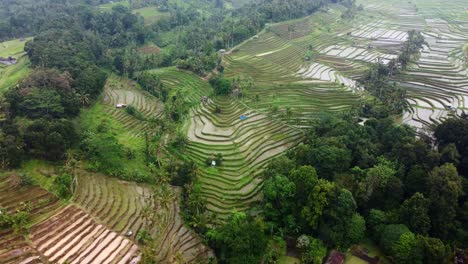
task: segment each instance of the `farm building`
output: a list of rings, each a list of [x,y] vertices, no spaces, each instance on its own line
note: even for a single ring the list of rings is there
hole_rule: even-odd
[[[120,104],[116,104],[116,108],[123,108],[127,107],[127,104],[118,103]]]
[[[326,264],[341,264],[343,263],[345,258],[345,254],[342,253],[335,250],[332,250],[327,259],[325,263]]]

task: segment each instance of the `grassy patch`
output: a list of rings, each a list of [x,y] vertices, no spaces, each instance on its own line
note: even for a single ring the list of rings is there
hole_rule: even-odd
[[[24,40],[17,39],[0,43],[0,57],[16,56],[21,54],[24,53],[24,48],[26,41],[30,40],[33,38],[29,38]]]
[[[18,63],[14,65],[8,66],[0,64],[0,94],[4,93],[7,89],[13,86],[29,74],[29,59],[25,56],[24,47],[26,41],[33,38],[29,38],[23,41],[18,39],[4,42],[0,43],[0,57],[7,57],[11,56],[18,59]]]
[[[0,67],[0,94],[2,94],[9,88],[13,86],[23,79],[28,76],[30,71],[29,67],[30,63],[28,57],[22,57],[16,65],[5,67]]]
[[[109,10],[116,6],[120,6],[119,5],[127,7],[131,8],[130,7],[130,3],[127,1],[120,1],[118,2],[111,3],[100,5],[98,7],[99,9],[104,10]]]
[[[136,156],[132,159],[122,158],[121,161],[124,168],[130,171],[142,171],[147,173],[148,169],[145,165],[145,159],[144,152],[145,142],[143,137],[135,137],[128,133],[130,132],[124,129],[123,124],[114,119],[113,116],[108,113],[103,109],[107,106],[97,103],[82,112],[79,119],[80,127],[86,130],[96,131],[98,126],[103,123],[107,124],[110,130],[117,138],[120,144],[133,151]]]
[[[170,16],[169,15],[169,13],[159,11],[159,8],[155,6],[148,6],[150,7],[139,8],[141,9],[136,9],[132,11],[134,14],[138,14],[142,16],[144,19],[144,24],[146,25],[150,25],[160,20],[161,18]]]
[[[300,260],[296,258],[288,256],[284,256],[280,258],[278,262],[280,264],[299,264],[300,262]]]
[[[345,264],[367,264],[367,262],[355,256],[350,253],[347,253],[346,256],[344,263]]]
[[[45,189],[51,192],[53,187],[53,182],[56,176],[56,171],[54,165],[46,162],[47,161],[35,160],[30,160],[21,165],[20,172],[26,173],[33,179],[36,184]]]

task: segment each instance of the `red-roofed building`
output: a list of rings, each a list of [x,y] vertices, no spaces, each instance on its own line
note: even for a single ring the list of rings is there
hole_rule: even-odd
[[[327,259],[325,263],[326,264],[341,264],[344,262],[345,258],[345,254],[342,253],[335,250],[332,250]]]

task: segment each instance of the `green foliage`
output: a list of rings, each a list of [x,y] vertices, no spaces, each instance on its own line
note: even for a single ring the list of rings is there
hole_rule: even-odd
[[[429,203],[422,193],[416,193],[410,198],[405,201],[401,207],[400,217],[402,222],[410,228],[410,230],[416,233],[426,235],[429,231],[431,226],[430,219],[428,213],[429,207]]]
[[[173,140],[171,144],[172,146],[180,150],[184,149],[185,147],[188,143],[188,139],[186,135],[181,132],[178,132]]]
[[[327,253],[327,249],[324,245],[321,240],[309,236],[303,235],[298,238],[297,246],[301,253],[301,263],[312,264],[321,264]]]
[[[266,253],[263,259],[266,264],[274,264],[279,263],[279,261],[282,257],[286,255],[287,247],[286,243],[281,237],[275,236],[273,238],[268,241],[268,245],[266,251]]]
[[[201,190],[201,184],[194,184],[192,185],[188,184],[183,187],[183,211],[186,222],[193,228],[199,232],[202,233],[206,232],[206,226],[208,223],[208,219],[206,205],[206,201],[202,195]]]
[[[148,72],[144,72],[138,76],[137,81],[143,89],[147,91],[153,95],[159,98],[161,101],[166,102],[168,97],[168,91],[164,86],[159,76],[155,74],[152,74]]]
[[[445,120],[439,125],[435,128],[434,135],[437,139],[436,141],[440,149],[443,149],[449,145],[454,144],[460,156],[459,160],[460,162],[458,168],[460,174],[464,175],[468,175],[468,137],[465,135],[468,135],[468,120],[465,116],[465,118],[450,118]]]
[[[405,69],[412,58],[415,54],[417,54],[424,44],[426,43],[423,36],[420,32],[413,30],[412,30],[408,32],[408,38],[404,45],[403,50],[403,52],[399,55],[398,60],[402,66],[403,69]]]
[[[183,162],[178,166],[177,167],[176,171],[172,176],[171,180],[171,184],[177,186],[185,186],[186,184],[190,184],[196,179],[198,171],[198,166],[192,161],[188,161],[190,162]]]
[[[15,234],[24,233],[28,232],[27,228],[30,222],[30,212],[31,208],[30,208],[29,204],[22,204],[20,208],[18,208],[14,214],[10,214],[5,210],[0,208],[0,229],[13,229]]]
[[[407,97],[407,92],[405,88],[398,86],[395,82],[391,83],[389,76],[393,75],[392,69],[387,66],[383,64],[378,63],[371,66],[371,67],[364,77],[362,81],[366,90],[370,92],[374,96],[380,100],[383,106],[388,113],[395,114],[401,114],[408,106],[406,99]]]
[[[212,86],[216,95],[230,95],[232,91],[232,88],[231,81],[225,78],[221,75],[215,75],[211,77],[209,81],[211,86]]]
[[[410,231],[405,225],[401,224],[391,224],[384,227],[380,240],[380,245],[384,251],[390,253],[392,256],[395,252],[394,249],[395,247],[399,242],[401,236],[406,233],[411,233]]]
[[[72,195],[73,194],[72,189],[72,183],[73,179],[72,175],[71,175],[67,173],[64,173],[57,175],[53,182],[53,185],[52,190],[59,198],[64,199],[69,199]]]
[[[19,185],[22,187],[30,186],[35,184],[35,182],[33,178],[27,173],[20,173],[19,176]]]
[[[91,165],[95,170],[103,172],[107,174],[116,176],[120,174],[123,169],[123,164],[121,163],[121,159],[124,158],[124,147],[120,144],[115,136],[109,132],[105,131],[106,132],[88,132],[84,135],[84,139],[81,146],[82,150],[86,153],[86,157],[89,161]]]
[[[356,213],[357,205],[351,193],[347,189],[342,189],[336,199],[332,199],[321,220],[319,233],[330,246],[345,249],[356,243],[360,242],[363,239],[366,228],[365,221],[363,217]]]
[[[331,179],[334,177],[333,172],[339,173],[344,171],[349,168],[351,161],[351,152],[344,146],[332,140],[328,141],[321,141],[312,147],[311,151],[309,152],[310,162],[317,170],[319,175],[324,178]]]
[[[133,106],[132,105],[129,105],[125,108],[125,112],[130,115],[136,118],[141,121],[147,120],[146,119],[142,113],[137,109]]]
[[[263,225],[258,219],[254,220],[249,218],[243,213],[234,211],[227,220],[227,223],[215,229],[208,231],[206,235],[210,245],[217,253],[219,263],[241,264],[242,263],[260,263],[268,244],[268,240],[264,233]]]
[[[309,195],[308,202],[305,207],[301,211],[301,215],[306,222],[310,228],[317,229],[318,225],[320,219],[324,213],[325,208],[329,205],[329,200],[334,193],[336,187],[334,183],[321,179],[319,179],[317,183],[313,188],[311,194]]]
[[[419,241],[415,235],[410,232],[408,232],[401,235],[397,243],[393,247],[394,254],[396,262],[399,263],[405,264],[416,263],[414,264],[422,263],[422,253],[420,248]]]
[[[432,264],[445,263],[447,260],[451,251],[449,247],[445,245],[440,239],[430,237],[418,236],[417,238],[420,242],[422,247],[424,258],[422,263]]]
[[[293,231],[297,228],[292,212],[292,208],[294,208],[295,202],[294,198],[296,193],[296,185],[285,176],[279,174],[266,180],[263,187],[264,203],[263,209],[265,217],[270,221],[275,224],[276,227],[284,227],[288,230]]]
[[[136,239],[140,244],[145,245],[153,240],[151,236],[151,234],[147,229],[143,228],[137,233]]]
[[[453,164],[446,164],[434,168],[429,175],[428,187],[430,206],[430,211],[433,234],[443,239],[447,239],[453,237],[453,233],[455,229],[454,221],[458,207],[458,200],[462,193],[462,180]]]

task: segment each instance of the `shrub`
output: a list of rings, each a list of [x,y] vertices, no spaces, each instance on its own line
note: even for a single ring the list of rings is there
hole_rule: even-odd
[[[67,173],[63,173],[63,174],[57,176],[54,180],[53,188],[54,192],[59,198],[63,199],[67,199],[71,197],[72,193],[72,189],[71,187],[73,179],[71,175]]]
[[[268,246],[264,258],[266,264],[271,264],[278,263],[279,259],[284,256],[286,255],[286,250],[287,250],[286,246],[286,242],[280,237],[275,236],[268,242]]]
[[[464,54],[466,59],[468,60],[468,43],[464,45],[463,50]]]
[[[227,95],[231,94],[232,90],[232,85],[230,81],[222,76],[223,75],[214,75],[214,76],[210,78],[209,82],[210,84],[213,88],[216,95]]]
[[[138,233],[136,238],[138,243],[142,244],[143,245],[147,244],[147,243],[152,241],[152,238],[150,233],[147,229],[143,228],[138,232]]]
[[[29,174],[25,173],[21,173],[19,176],[19,184],[21,187],[30,186],[34,184],[34,180],[31,178]]]
[[[297,239],[297,246],[301,252],[301,263],[310,264],[321,264],[323,260],[327,253],[327,248],[322,244],[324,243],[320,240],[309,236],[303,235]]]
[[[143,121],[147,120],[146,119],[142,113],[137,109],[134,107],[130,105],[128,106],[127,106],[125,110],[127,114],[128,114],[134,117],[139,120]]]

